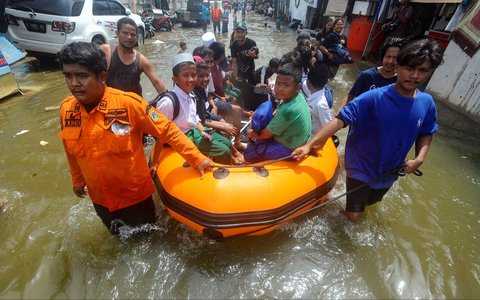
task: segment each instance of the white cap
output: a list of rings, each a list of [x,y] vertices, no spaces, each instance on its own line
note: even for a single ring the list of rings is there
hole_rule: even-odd
[[[202,35],[202,41],[204,46],[209,47],[212,43],[216,41],[216,39],[214,33],[210,32],[207,32]]]
[[[172,69],[179,64],[185,62],[190,62],[195,63],[193,58],[192,54],[188,53],[182,53],[175,55],[173,59],[172,60]]]

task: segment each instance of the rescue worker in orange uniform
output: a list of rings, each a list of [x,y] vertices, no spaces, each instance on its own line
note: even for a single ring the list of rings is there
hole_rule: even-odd
[[[65,46],[58,54],[67,85],[72,95],[63,100],[60,111],[61,131],[59,135],[63,142],[70,168],[74,193],[79,197],[85,197],[88,192],[98,216],[113,234],[119,233],[119,228],[124,225],[133,226],[156,222],[155,209],[152,197],[154,187],[143,148],[143,134],[150,134],[165,143],[169,144],[187,160],[191,166],[195,167],[203,178],[204,170],[213,165],[176,126],[137,94],[110,88],[105,85],[107,66],[105,55],[97,46],[91,43],[75,42]]]
[[[216,1],[214,2],[214,6],[211,10],[211,16],[213,24],[214,34],[217,34],[217,29],[219,34],[220,32],[220,23],[222,20],[222,9],[218,6],[218,2]]]

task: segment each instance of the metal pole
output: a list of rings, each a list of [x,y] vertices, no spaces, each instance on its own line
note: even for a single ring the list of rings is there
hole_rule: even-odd
[[[366,59],[371,49],[373,43],[375,39],[379,35],[375,35],[375,32],[378,24],[378,20],[380,17],[380,11],[385,0],[381,0],[377,9],[376,13],[366,44],[364,50],[362,54],[362,60]]]

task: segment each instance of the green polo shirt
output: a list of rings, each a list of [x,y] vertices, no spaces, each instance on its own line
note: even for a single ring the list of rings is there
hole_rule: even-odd
[[[309,140],[311,128],[311,115],[305,99],[302,93],[299,93],[288,102],[282,104],[277,107],[277,111],[267,128],[270,131],[274,134],[273,138],[279,143],[289,148],[293,149],[303,145]]]

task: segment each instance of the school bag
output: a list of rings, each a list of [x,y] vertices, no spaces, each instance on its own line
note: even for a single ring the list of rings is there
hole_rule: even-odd
[[[271,100],[267,100],[259,105],[257,109],[255,111],[252,117],[251,126],[252,130],[259,131],[267,127],[267,126],[272,119],[273,117],[273,104]]]
[[[158,101],[164,97],[168,98],[172,101],[174,110],[173,112],[173,116],[172,121],[176,119],[177,118],[179,114],[180,106],[179,100],[175,92],[171,91],[167,91],[162,93],[161,93],[154,98],[153,100],[149,101],[149,104],[155,107],[157,106]]]
[[[338,64],[350,63],[351,62],[350,55],[349,51],[342,45],[341,44],[337,44],[334,48],[328,49],[330,53],[332,53],[334,60],[335,63]]]

